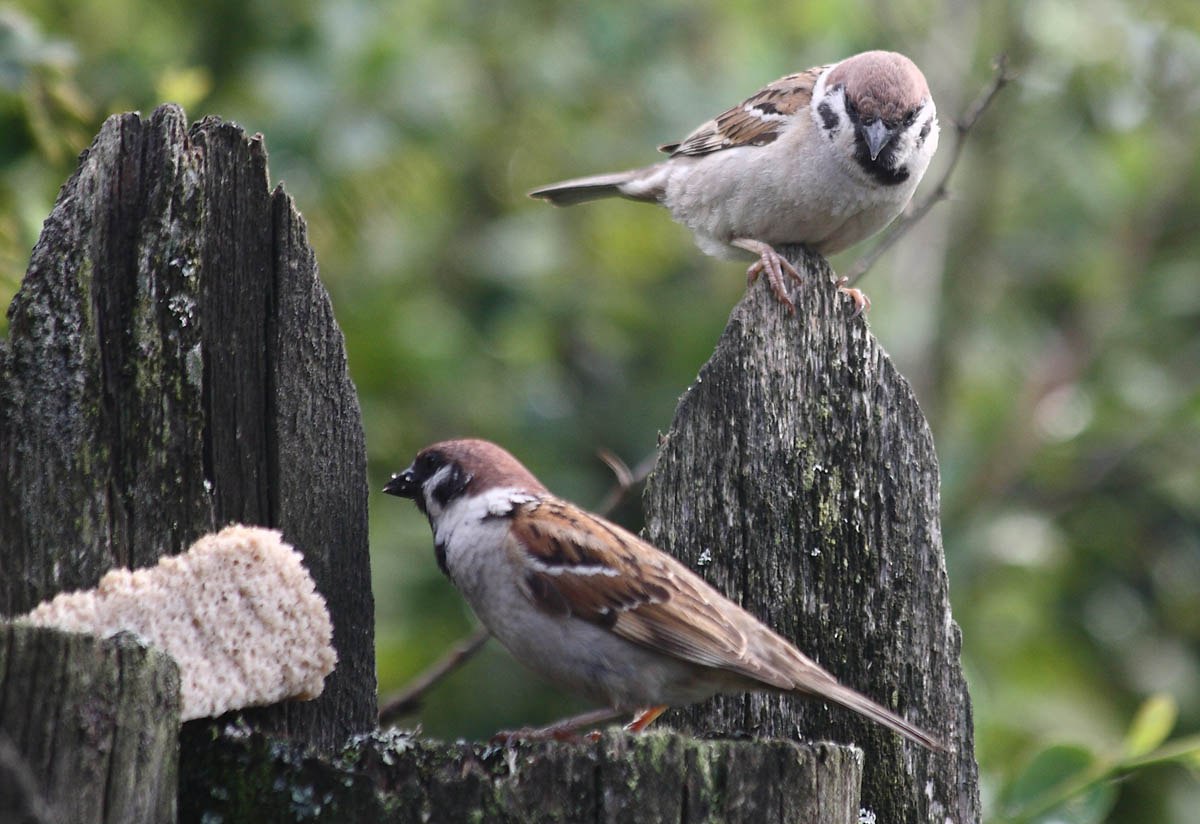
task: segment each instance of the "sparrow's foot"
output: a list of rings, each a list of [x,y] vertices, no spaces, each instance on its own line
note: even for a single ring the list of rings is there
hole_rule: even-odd
[[[577,742],[583,739],[594,741],[599,740],[600,732],[595,730],[581,737],[577,732],[580,728],[610,721],[622,715],[620,711],[609,708],[604,708],[587,712],[561,720],[545,727],[537,728],[526,727],[517,730],[497,732],[490,740],[493,745],[507,747],[521,741],[545,741],[550,740],[566,742]]]
[[[847,295],[853,302],[855,306],[855,310],[850,317],[852,319],[867,311],[871,308],[871,300],[865,293],[856,288],[846,286],[847,278],[843,276],[837,280],[836,284],[838,291]]]
[[[791,313],[795,313],[794,303],[785,289],[784,277],[785,273],[800,283],[804,279],[791,263],[777,252],[770,244],[760,241],[747,238],[739,238],[731,241],[731,245],[760,256],[747,270],[747,282],[750,286],[756,281],[759,275],[765,273],[770,287],[777,300],[785,305]]]
[[[627,732],[640,733],[669,708],[665,705],[648,708],[637,713],[632,721],[625,728]]]

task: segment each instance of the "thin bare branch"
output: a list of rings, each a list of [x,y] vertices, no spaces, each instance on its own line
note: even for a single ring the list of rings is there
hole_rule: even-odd
[[[616,509],[632,489],[643,482],[653,468],[657,453],[653,452],[641,460],[632,471],[619,457],[605,448],[600,448],[597,453],[598,457],[612,469],[616,481],[595,511],[599,514],[607,516]]]
[[[949,181],[961,158],[966,141],[971,132],[1002,89],[1011,82],[1014,76],[1009,69],[1006,55],[1000,54],[994,62],[994,73],[991,81],[961,117],[955,121],[956,140],[951,152],[950,160],[935,188],[920,204],[912,208],[891,226],[890,230],[876,246],[855,261],[844,279],[851,285],[857,283],[883,255],[917,224],[936,205],[950,196]]]
[[[491,636],[484,626],[477,626],[471,635],[458,643],[435,663],[414,678],[403,688],[390,696],[380,705],[379,718],[381,724],[416,710],[425,694],[442,680],[473,657]],[[652,452],[644,458],[632,469],[618,456],[610,450],[601,447],[596,454],[614,473],[615,481],[596,511],[602,515],[608,515],[623,501],[630,491],[646,480],[654,465],[657,453]]]
[[[381,706],[379,712],[379,720],[381,725],[397,717],[413,712],[418,708],[425,693],[449,674],[475,655],[488,639],[491,633],[481,625],[476,627],[472,634],[457,644],[434,664],[420,674],[401,690],[389,697]]]

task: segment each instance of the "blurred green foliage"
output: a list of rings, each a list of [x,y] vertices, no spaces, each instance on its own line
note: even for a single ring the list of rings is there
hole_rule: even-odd
[[[954,140],[953,119],[989,80],[992,57],[1004,51],[1018,77],[972,134],[951,197],[883,259],[863,284],[874,300],[871,326],[917,389],[942,457],[945,543],[975,709],[986,807],[997,821],[1195,821],[1200,804],[1194,736],[1200,727],[1200,7],[1192,0],[803,2],[645,2],[284,0],[166,4],[140,0],[31,0],[0,8],[0,304],[11,298],[57,191],[105,115],[175,99],[195,118],[214,113],[266,135],[273,174],[298,200],[342,326],[365,415],[373,491],[427,441],[464,433],[492,438],[510,447],[557,492],[591,505],[612,482],[594,450],[607,446],[632,464],[650,453],[743,288],[742,265],[704,258],[665,213],[623,202],[557,211],[523,197],[528,188],[567,176],[643,164],[665,143],[776,76],[871,47],[900,49],[924,67],[942,114],[944,148]],[[381,690],[398,687],[471,627],[467,611],[435,569],[427,527],[413,508],[373,493],[371,515]],[[542,721],[578,705],[539,685],[492,646],[432,694],[417,721],[438,736],[484,735],[500,727]],[[845,268],[870,242],[833,260]],[[637,527],[636,500],[619,515]]]

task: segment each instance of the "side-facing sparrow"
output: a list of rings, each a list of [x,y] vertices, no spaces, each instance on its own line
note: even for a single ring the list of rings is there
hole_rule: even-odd
[[[551,494],[519,461],[495,444],[480,440],[451,440],[423,448],[409,468],[391,477],[383,492],[413,499],[432,524],[438,566],[456,585],[484,625],[520,661],[549,680],[617,710],[639,713],[629,729],[641,730],[669,706],[696,702],[720,693],[747,691],[791,692],[833,701],[864,715],[929,748],[940,749],[940,744],[913,724],[846,686],[739,606],[728,600],[683,564],[624,529]]]
[[[666,205],[675,220],[692,230],[701,249],[710,255],[732,256],[738,248],[759,257],[746,273],[751,284],[764,271],[776,298],[795,311],[784,287],[784,272],[799,280],[799,274],[773,247],[783,244],[803,244],[824,256],[841,251],[885,227],[907,206],[937,147],[939,131],[935,105],[924,75],[910,59],[896,52],[868,51],[832,64],[785,76],[704,124],[680,142],[659,147],[671,157],[645,168],[568,180],[536,189],[529,194],[560,206],[614,196]],[[864,298],[848,290],[862,311]]]

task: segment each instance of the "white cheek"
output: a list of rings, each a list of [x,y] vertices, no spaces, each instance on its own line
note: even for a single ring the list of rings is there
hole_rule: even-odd
[[[426,500],[434,525],[435,538],[438,542],[448,546],[451,551],[472,546],[479,543],[478,529],[481,523],[487,525],[488,532],[495,526],[507,531],[507,522],[502,518],[511,512],[514,506],[534,501],[534,497],[515,489],[507,488],[498,488],[479,495],[465,496],[453,500],[444,509],[438,506],[436,501]]]
[[[445,561],[452,580],[486,624],[494,609],[488,598],[508,596],[503,584],[512,582],[513,574],[508,568],[511,563],[503,549],[508,537],[510,521],[505,516],[516,506],[536,499],[515,489],[497,489],[481,495],[464,496],[451,501],[434,521],[435,542],[445,548]],[[505,604],[511,599],[501,597]]]
[[[845,143],[853,141],[853,128],[845,108],[844,97],[844,92],[840,89],[826,95],[814,95],[814,104],[812,108],[812,114],[821,132],[829,142]],[[831,129],[826,127],[825,119],[821,111],[821,106],[828,106],[837,119],[837,125]]]
[[[910,173],[919,178],[923,174],[938,147],[939,130],[935,114],[930,113],[927,120],[923,119],[919,122],[929,122],[929,131],[923,141],[918,142],[919,129],[913,129],[903,135],[904,142],[899,155],[910,169]]]
[[[851,175],[857,177],[857,171],[854,167],[853,157],[856,151],[854,127],[845,108],[844,91],[839,89],[824,95],[823,78],[814,93],[814,101],[816,105],[812,106],[812,115],[834,162],[840,166],[848,169]],[[820,105],[827,105],[837,120],[837,125],[831,129],[825,127],[825,120],[820,111]],[[823,93],[818,96],[817,92]]]
[[[931,119],[930,132],[926,138],[923,148],[926,154],[932,157],[939,144],[940,130],[935,114]]]
[[[453,468],[448,464],[437,470],[422,486],[422,494],[424,498],[427,512],[430,518],[439,519],[443,513],[443,508],[438,502],[433,494],[450,473]]]

